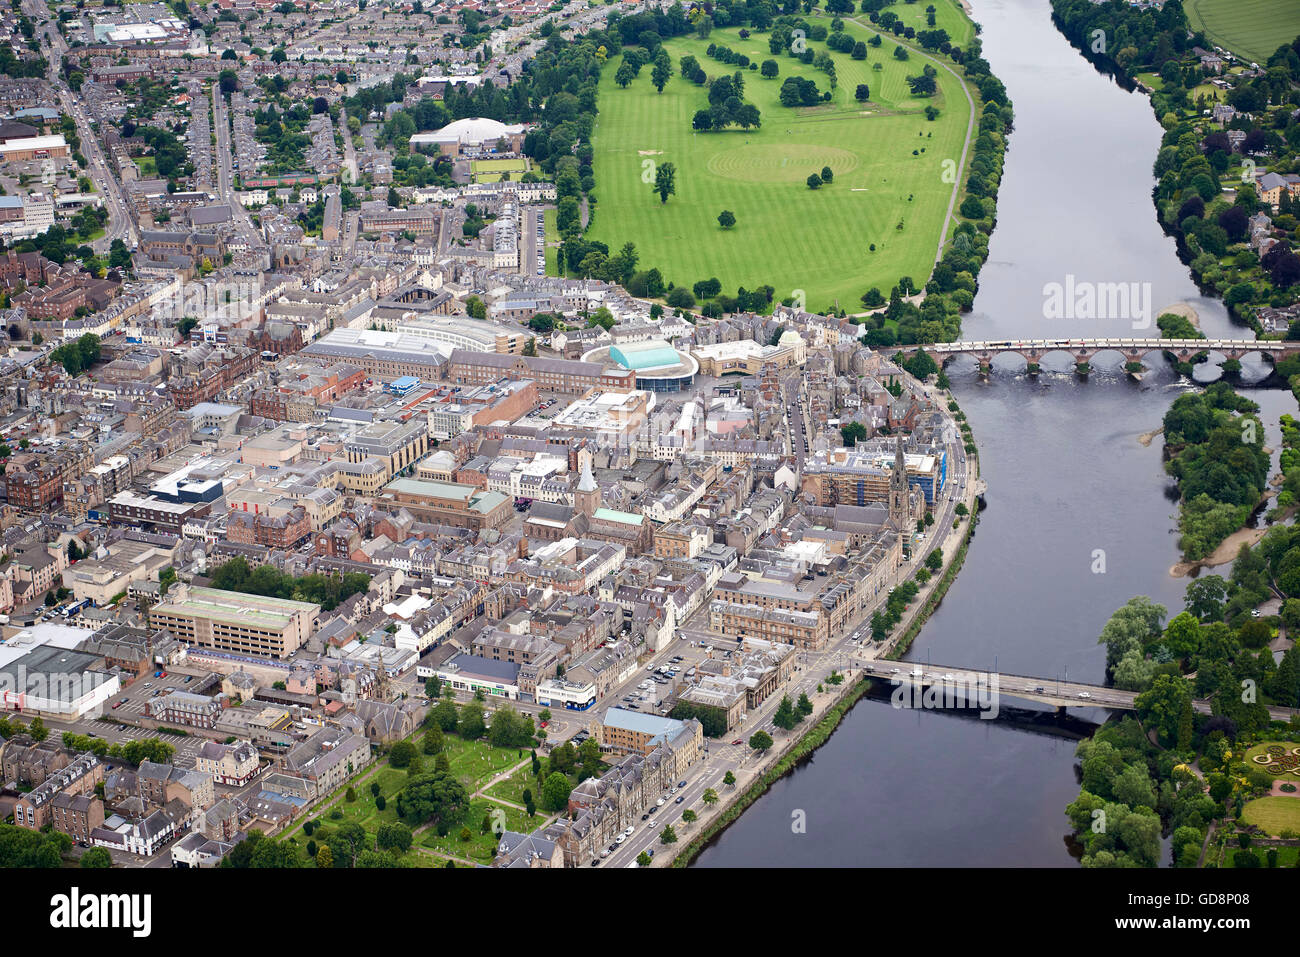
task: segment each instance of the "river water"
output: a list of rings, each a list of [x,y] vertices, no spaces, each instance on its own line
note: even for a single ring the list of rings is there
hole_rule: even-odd
[[[1176,502],[1162,467],[1160,438],[1143,447],[1137,437],[1156,428],[1172,400],[1190,386],[1154,353],[1141,383],[1123,374],[1119,355],[1099,356],[1088,379],[1075,376],[1068,356],[1048,356],[1035,380],[1016,356],[997,359],[990,379],[981,381],[970,359],[949,364],[953,390],[972,427],[989,493],[962,572],[908,653],[910,659],[960,667],[997,667],[1006,672],[1102,681],[1106,655],[1096,638],[1110,614],[1132,596],[1143,593],[1178,612],[1186,580],[1168,575],[1176,560]],[[1052,25],[1048,0],[974,0],[975,19],[983,25],[984,54],[1007,87],[1017,114],[999,197],[999,218],[973,310],[963,323],[963,338],[983,340],[1069,336],[1157,336],[1153,320],[1163,307],[1183,301],[1194,306],[1207,336],[1254,338],[1251,330],[1234,325],[1219,301],[1203,298],[1154,218],[1151,170],[1162,132],[1145,97],[1122,89],[1079,55]],[[887,703],[864,698],[811,760],[775,785],[697,859],[698,866],[1076,866],[1069,853],[1064,808],[1078,793],[1073,756],[1075,741],[1012,723],[939,712],[895,710]],[[1044,285],[1080,281],[1150,283],[1151,327],[1132,314],[1110,319],[1044,317]],[[1279,414],[1297,410],[1289,391],[1246,388],[1261,407],[1269,445],[1277,449]],[[1261,378],[1268,369],[1255,358],[1243,361],[1242,388]],[[1197,378],[1217,378],[1217,366],[1201,366]],[[803,834],[791,827],[797,811],[806,822]]]

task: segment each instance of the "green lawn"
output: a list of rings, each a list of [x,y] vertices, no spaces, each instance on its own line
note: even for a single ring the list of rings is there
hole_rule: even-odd
[[[558,234],[556,222],[556,209],[549,208],[544,211],[544,234],[546,246],[545,251],[545,266],[546,276],[558,276],[557,258],[558,254],[558,248],[551,246],[553,242],[558,241]]]
[[[135,158],[134,162],[139,170],[141,179],[148,179],[155,178],[157,174],[154,156],[141,156]]]
[[[529,752],[525,749],[521,755],[517,749],[497,749],[483,741],[468,742],[452,734],[444,737],[444,752],[447,756],[453,774],[463,783],[471,794],[481,788],[493,777],[529,756]],[[424,761],[425,767],[431,767],[434,758],[425,756]],[[413,740],[419,748],[421,735],[417,734]]]
[[[1263,66],[1269,57],[1279,46],[1291,42],[1300,32],[1300,0],[1186,0],[1184,7],[1193,31],[1203,30],[1212,41],[1238,55]]]
[[[531,790],[535,804],[539,798],[540,786],[532,775],[530,765],[525,765],[508,778],[489,787],[484,793],[490,797],[497,798],[520,805],[524,805],[523,790]]]
[[[669,281],[687,285],[716,275],[729,295],[739,286],[773,285],[778,299],[804,289],[808,308],[820,310],[837,302],[851,311],[860,309],[859,296],[873,285],[886,291],[904,274],[924,283],[947,228],[944,219],[953,189],[951,172],[960,158],[969,119],[969,104],[957,78],[939,67],[936,97],[912,98],[905,79],[931,62],[914,52],[906,62],[893,59],[894,39],[889,36],[862,61],[832,51],[839,82],[828,105],[795,109],[781,106],[777,93],[784,78],[793,74],[814,80],[822,92],[829,87],[826,75],[788,56],[771,56],[766,31],[741,41],[736,30],[714,30],[708,42],[685,36],[666,43],[675,72],[661,95],[652,87],[648,65],[626,90],[615,84],[618,56],[601,72],[600,112],[594,136],[596,184],[590,236],[616,249],[628,240],[636,243],[641,268],[658,267]],[[737,69],[705,56],[709,42],[725,45],[758,63],[775,58],[781,72],[773,80],[745,70],[745,98],[762,112],[761,130],[694,133],[690,123],[696,110],[707,107],[707,91],[677,75],[680,57],[692,53],[711,78]],[[642,177],[655,162],[677,166],[676,193],[663,206]],[[804,181],[827,165],[835,172],[834,184],[813,192]],[[737,226],[724,232],[715,219],[724,208],[736,213]],[[851,20],[846,30],[865,41],[875,32]],[[860,82],[870,86],[871,100],[858,104],[853,93]],[[961,15],[945,0],[938,25]],[[942,110],[936,122],[924,119],[927,104]],[[809,43],[818,52],[827,49],[823,43]]]
[[[1292,846],[1278,847],[1278,868],[1293,868],[1296,864],[1297,858],[1300,854],[1300,848]],[[1231,868],[1235,867],[1234,856],[1240,849],[1233,844],[1225,848],[1219,863],[1220,867]],[[1253,847],[1248,849],[1260,862],[1261,867],[1267,867],[1267,848],[1259,847]]]
[[[1290,796],[1266,796],[1247,802],[1243,809],[1242,816],[1247,824],[1256,825],[1272,836],[1279,836],[1284,829],[1300,832],[1300,797]]]
[[[475,182],[486,183],[496,182],[500,180],[503,173],[510,173],[513,180],[517,180],[521,174],[529,169],[527,161],[523,159],[503,159],[499,160],[478,160],[472,162],[471,167]]]
[[[493,809],[499,808],[504,811],[508,830],[524,833],[531,832],[546,819],[541,813],[531,819],[522,811],[482,798],[476,798],[470,802],[470,807],[462,825],[455,825],[445,837],[439,837],[434,829],[430,828],[417,837],[418,845],[446,855],[469,859],[485,863],[490,862],[495,853],[496,838],[490,829],[486,834],[481,831],[483,817]],[[460,833],[462,826],[469,829],[471,836],[468,841],[461,840]]]

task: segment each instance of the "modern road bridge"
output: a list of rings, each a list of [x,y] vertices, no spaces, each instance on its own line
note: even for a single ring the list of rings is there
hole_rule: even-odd
[[[980,699],[995,691],[999,695],[1039,702],[1057,707],[1098,707],[1116,710],[1134,710],[1137,693],[1094,684],[930,664],[922,666],[912,662],[883,660],[865,660],[855,656],[854,662],[868,676],[945,692],[949,689],[975,707]],[[1285,722],[1298,712],[1296,708],[1268,707],[1270,718]],[[1193,710],[1203,714],[1212,713],[1210,700],[1193,699]]]

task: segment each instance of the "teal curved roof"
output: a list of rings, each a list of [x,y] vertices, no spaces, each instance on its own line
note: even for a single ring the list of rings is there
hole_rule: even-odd
[[[638,348],[631,346],[615,346],[610,348],[610,358],[624,368],[636,371],[656,368],[676,366],[682,361],[676,350],[664,343],[645,343],[640,345],[649,347]]]

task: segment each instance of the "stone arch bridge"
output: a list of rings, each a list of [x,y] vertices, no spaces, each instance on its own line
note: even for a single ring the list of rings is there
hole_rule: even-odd
[[[905,347],[904,354],[914,354],[922,348],[941,365],[958,356],[969,355],[978,361],[981,373],[987,373],[995,356],[1013,353],[1024,358],[1031,372],[1037,371],[1043,357],[1055,353],[1070,355],[1079,371],[1085,371],[1095,356],[1108,352],[1118,353],[1126,363],[1142,363],[1151,352],[1172,354],[1178,361],[1188,362],[1198,354],[1206,352],[1218,353],[1225,359],[1239,360],[1248,354],[1257,353],[1274,362],[1300,353],[1300,342],[1276,340],[1227,339],[1096,338],[964,341]]]

